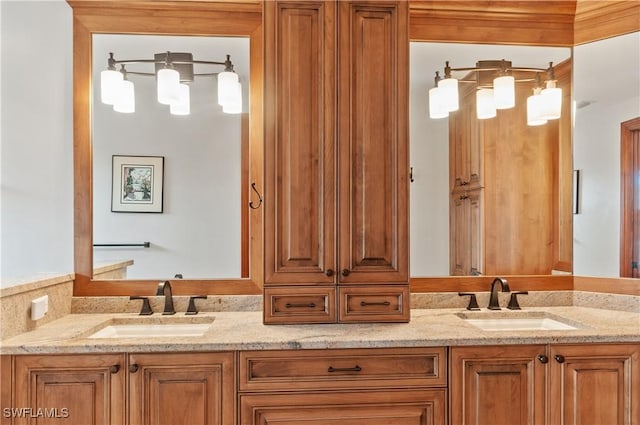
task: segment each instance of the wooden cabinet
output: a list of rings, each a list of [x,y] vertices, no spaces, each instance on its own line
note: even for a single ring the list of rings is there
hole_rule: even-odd
[[[571,111],[565,110],[559,121],[552,121],[542,126],[528,126],[526,122],[526,98],[532,93],[530,84],[517,83],[516,88],[516,105],[513,109],[499,110],[496,118],[481,120],[476,119],[474,92],[462,87],[460,110],[450,115],[449,122],[450,169],[450,271],[452,275],[548,275],[555,269],[570,270],[571,244],[570,230],[566,225],[568,206],[568,195],[572,184],[562,177],[567,171],[567,154],[571,147],[571,140],[566,134],[570,124]],[[566,93],[570,93],[570,79],[562,79],[558,83]],[[564,75],[571,66],[562,64],[556,67]],[[471,207],[472,198],[477,202]]]
[[[451,349],[450,411],[451,423],[462,424],[614,424],[640,424],[640,344],[586,344],[581,345],[544,345],[481,347],[455,347]]]
[[[177,424],[234,425],[234,353],[186,353],[168,354],[129,354],[129,423],[143,425]]]
[[[31,409],[14,415],[14,424],[31,424],[58,421],[62,423],[107,425],[127,423],[125,415],[125,387],[126,379],[125,356],[121,354],[104,354],[96,356],[88,355],[31,355],[14,357],[14,386],[12,407],[18,409]]]
[[[274,1],[265,3],[265,188],[265,323],[317,323],[375,321],[409,321],[408,276],[408,144],[407,131],[408,85],[406,72],[408,61],[408,6],[406,2],[344,1]],[[353,302],[353,287],[372,295],[375,299]],[[389,299],[377,299],[381,289]],[[287,300],[283,290],[293,298]]]
[[[301,423],[326,424],[365,424],[369,425],[406,424],[446,424],[446,350],[442,348],[412,348],[404,349],[333,350],[265,351],[241,352],[239,368],[239,404],[241,425],[264,424],[297,424]]]
[[[25,417],[15,417],[14,424],[40,423],[34,415],[42,414],[63,419],[75,424],[116,424],[147,425],[184,423],[234,425],[235,381],[234,353],[196,353],[168,354],[129,354],[69,355],[39,355],[15,356],[13,396],[11,407],[32,409]]]

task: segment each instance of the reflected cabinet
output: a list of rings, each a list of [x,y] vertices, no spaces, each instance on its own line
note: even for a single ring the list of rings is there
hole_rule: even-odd
[[[265,323],[308,323],[409,321],[408,262],[408,161],[407,116],[408,6],[407,2],[327,1],[291,2],[265,2],[265,179]]]

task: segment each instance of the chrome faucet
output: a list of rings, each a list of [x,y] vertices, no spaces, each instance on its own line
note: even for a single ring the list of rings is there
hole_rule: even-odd
[[[156,295],[165,297],[165,305],[164,310],[162,314],[165,315],[172,315],[176,313],[174,308],[172,296],[172,290],[171,285],[169,281],[159,282],[157,289]]]
[[[511,292],[506,279],[497,277],[493,281],[491,285],[491,292],[489,304],[487,308],[490,310],[499,310],[501,309],[499,305],[497,284],[500,284],[501,288],[503,292]]]

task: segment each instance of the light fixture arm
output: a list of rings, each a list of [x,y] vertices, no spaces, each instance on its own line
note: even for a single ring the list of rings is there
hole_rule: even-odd
[[[226,60],[224,61],[183,60],[175,60],[171,58],[172,52],[167,51],[163,59],[132,59],[116,60],[112,52],[109,53],[108,64],[108,70],[116,70],[116,65],[133,64],[142,64],[146,63],[151,64],[163,64],[168,68],[173,68],[177,65],[192,65],[196,64],[207,65],[214,65],[224,66],[224,72],[235,72],[233,63],[230,59],[230,55],[226,55]],[[129,74],[147,76],[156,76],[155,72],[128,71]],[[219,73],[194,73],[193,76],[211,76],[216,75]]]

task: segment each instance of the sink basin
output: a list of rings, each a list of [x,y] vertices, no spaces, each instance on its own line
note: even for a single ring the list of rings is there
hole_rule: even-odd
[[[136,338],[159,337],[195,337],[204,335],[210,328],[214,320],[214,317],[199,317],[178,316],[174,317],[148,317],[122,318],[112,319],[100,325],[97,331],[94,329],[86,338],[94,339],[103,338]]]
[[[499,313],[490,312],[477,314],[463,313],[458,314],[465,322],[485,331],[517,331],[540,330],[573,330],[580,329],[580,326],[565,319],[543,312],[511,313]]]

